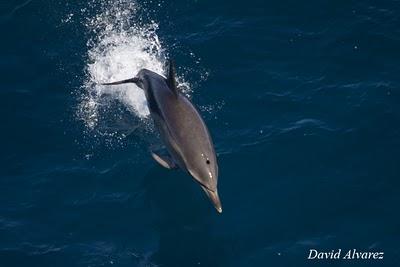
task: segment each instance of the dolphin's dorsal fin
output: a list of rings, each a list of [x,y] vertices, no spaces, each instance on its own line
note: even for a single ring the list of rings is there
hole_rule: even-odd
[[[175,66],[173,60],[170,59],[168,62],[168,72],[166,81],[168,86],[175,95],[175,96],[179,96],[178,95],[176,80],[176,73]]]

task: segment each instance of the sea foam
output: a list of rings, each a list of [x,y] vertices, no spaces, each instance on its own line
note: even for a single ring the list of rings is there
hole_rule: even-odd
[[[87,42],[87,54],[84,71],[84,79],[78,95],[77,116],[85,125],[86,133],[93,137],[113,137],[123,138],[138,128],[152,131],[152,124],[149,118],[149,112],[144,92],[134,84],[128,84],[116,86],[104,86],[99,83],[121,80],[134,77],[140,69],[146,68],[165,76],[168,54],[167,47],[160,40],[158,35],[159,23],[148,17],[153,12],[148,12],[135,1],[127,0],[112,0],[95,1],[88,1],[88,7],[81,10],[84,18],[82,22],[86,30]],[[192,90],[190,85],[180,74],[177,78],[178,85],[184,94],[190,98]]]
[[[118,1],[102,1],[98,13],[86,19],[85,25],[90,37],[87,43],[88,50],[87,55],[87,63],[85,69],[85,80],[82,87],[83,91],[79,108],[80,117],[89,129],[95,129],[105,113],[114,112],[105,106],[104,97],[118,100],[133,114],[143,119],[149,115],[145,97],[143,91],[134,84],[129,84],[112,87],[99,85],[99,83],[124,79],[134,77],[140,69],[145,68],[164,74],[165,54],[157,35],[158,24],[153,21],[146,24],[141,22],[138,14],[140,7],[136,2],[122,0]]]

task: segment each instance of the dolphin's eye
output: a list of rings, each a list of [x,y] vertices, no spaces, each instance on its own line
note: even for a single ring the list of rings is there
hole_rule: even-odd
[[[207,159],[206,162],[208,164],[210,164],[210,160]]]

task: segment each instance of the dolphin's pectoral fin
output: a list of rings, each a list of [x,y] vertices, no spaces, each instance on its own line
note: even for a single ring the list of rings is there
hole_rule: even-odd
[[[160,155],[160,154],[153,151],[151,151],[151,155],[155,161],[156,161],[162,166],[168,169],[176,169],[177,167],[177,166],[171,157],[167,155]]]

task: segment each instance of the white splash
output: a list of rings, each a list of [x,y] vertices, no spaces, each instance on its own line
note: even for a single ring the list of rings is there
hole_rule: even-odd
[[[164,73],[163,69],[164,63],[161,58],[161,46],[155,33],[158,25],[154,24],[148,26],[149,28],[140,31],[134,30],[128,33],[124,32],[120,33],[116,32],[112,32],[106,36],[94,47],[89,52],[89,61],[94,63],[88,64],[87,69],[89,81],[89,90],[94,90],[96,97],[106,94],[117,98],[135,113],[141,117],[146,117],[149,113],[143,91],[133,84],[122,85],[115,87],[97,85],[97,83],[115,81],[134,77],[140,69],[145,68],[152,70],[159,73]]]
[[[137,14],[139,7],[136,2],[125,0],[105,1],[101,4],[100,13],[88,19],[85,25],[93,37],[88,41],[88,59],[86,69],[86,79],[83,86],[83,93],[79,107],[79,116],[89,129],[94,129],[99,123],[104,113],[110,113],[114,111],[104,106],[104,97],[119,100],[131,113],[144,120],[149,114],[143,91],[134,84],[129,84],[117,86],[103,86],[98,83],[122,80],[134,77],[140,69],[146,68],[164,75],[165,58],[163,49],[157,35],[158,24],[154,22],[143,24]]]

